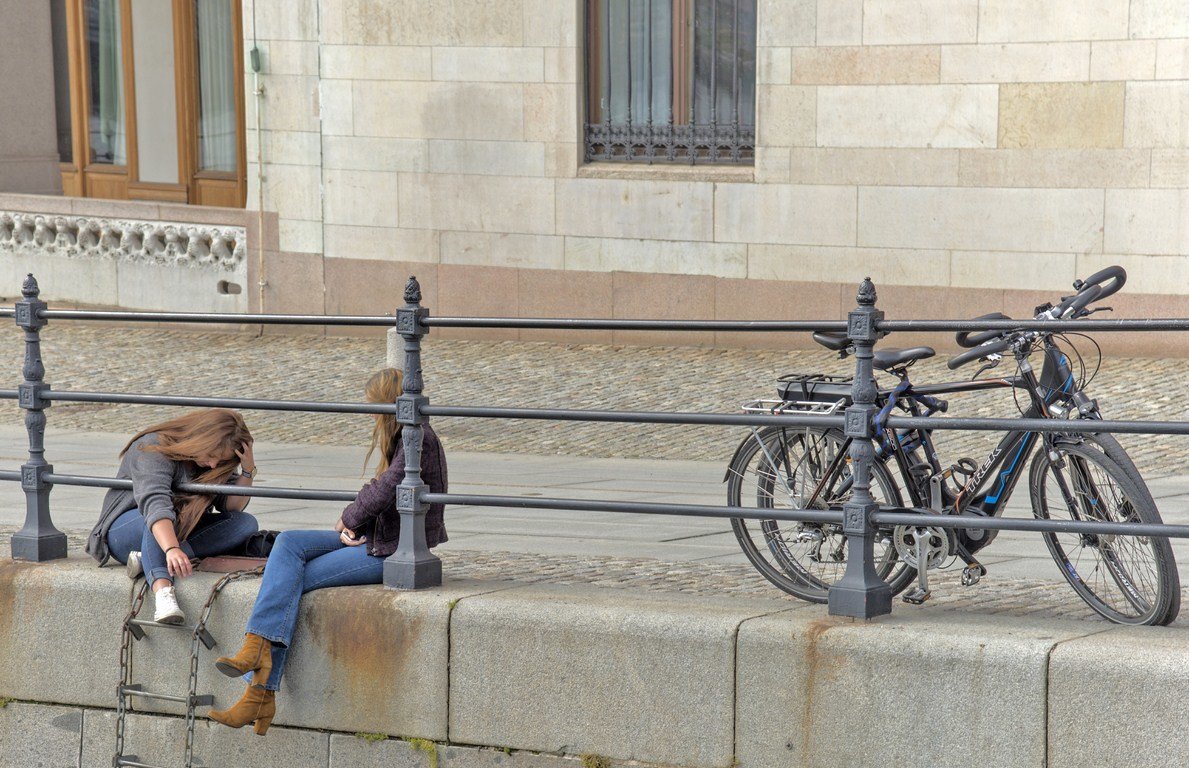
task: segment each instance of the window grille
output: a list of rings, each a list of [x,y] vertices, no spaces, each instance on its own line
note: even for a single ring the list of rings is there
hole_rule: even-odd
[[[756,0],[586,0],[586,43],[587,121],[585,127],[585,156],[587,161],[718,163],[752,164],[754,156],[755,121]]]

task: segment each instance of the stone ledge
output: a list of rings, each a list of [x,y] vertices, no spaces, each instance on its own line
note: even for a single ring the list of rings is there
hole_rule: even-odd
[[[1083,736],[1103,742],[1095,755],[1131,746],[1110,713],[1151,711],[1149,695],[1174,712],[1181,698],[1183,629],[1119,628],[1102,623],[903,612],[868,623],[828,617],[824,609],[787,599],[755,600],[656,594],[590,587],[459,580],[425,592],[396,592],[377,586],[321,590],[303,601],[296,644],[278,702],[275,739],[261,740],[215,726],[200,715],[198,745],[231,764],[298,765],[342,755],[349,765],[429,765],[425,755],[401,741],[368,743],[332,733],[369,733],[434,741],[443,765],[570,766],[584,752],[616,760],[706,768],[787,765],[932,764],[976,748],[994,765],[1083,765]],[[89,557],[44,564],[0,561],[0,698],[17,699],[0,710],[0,739],[32,764],[59,754],[97,755],[110,748],[120,628],[133,586],[121,568],[96,569]],[[226,707],[242,693],[242,683],[213,672],[212,657],[236,646],[258,586],[254,579],[232,582],[215,605],[208,625],[221,646],[200,656],[198,689]],[[183,634],[153,632],[135,648],[134,681],[164,692],[186,688],[189,642]],[[1149,764],[1189,754],[1177,717],[1142,721]],[[128,751],[178,743],[176,716],[147,717]],[[201,573],[179,585],[182,607],[194,618],[217,576]],[[180,708],[137,708],[174,715]]]

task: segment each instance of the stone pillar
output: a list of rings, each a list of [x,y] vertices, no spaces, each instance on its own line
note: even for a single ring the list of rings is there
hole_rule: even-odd
[[[61,194],[55,103],[54,72],[50,3],[24,0],[0,0],[0,17],[3,21],[3,43],[0,47],[0,118],[0,192],[16,192],[42,194]]]

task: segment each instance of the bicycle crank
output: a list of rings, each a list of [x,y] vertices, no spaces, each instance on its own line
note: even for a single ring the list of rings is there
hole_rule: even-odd
[[[957,543],[952,530],[933,526],[896,526],[893,530],[893,543],[898,555],[903,562],[917,570],[918,578],[918,585],[903,596],[905,602],[918,605],[922,604],[929,598],[928,571],[939,568],[954,554]]]

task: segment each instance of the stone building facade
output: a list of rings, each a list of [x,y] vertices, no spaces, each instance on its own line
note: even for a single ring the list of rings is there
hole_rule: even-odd
[[[852,306],[855,283],[870,274],[890,317],[963,317],[1000,309],[1018,317],[1105,264],[1128,268],[1129,286],[1112,302],[1120,316],[1185,316],[1189,294],[1189,4],[1181,0],[761,0],[757,2],[754,166],[584,162],[586,4],[579,0],[243,0],[244,47],[260,49],[261,74],[246,70],[247,210],[214,212],[211,222],[247,227],[240,305],[271,312],[374,313],[392,311],[406,276],[415,272],[434,314],[718,318],[839,318]],[[790,339],[701,334],[678,339],[695,344],[787,344]],[[1185,341],[1148,338],[1127,342],[1131,351],[1189,350]],[[607,332],[564,338],[628,343],[678,338]],[[500,338],[558,338],[544,333],[508,331]]]

